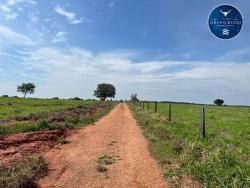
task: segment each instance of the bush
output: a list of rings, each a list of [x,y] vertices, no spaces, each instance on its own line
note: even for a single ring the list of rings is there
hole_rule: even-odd
[[[33,187],[37,187],[36,183],[36,179],[37,180],[43,176],[46,175],[47,171],[48,170],[46,161],[41,157],[27,157],[22,161],[18,163],[13,164],[9,167],[0,166],[0,187],[8,188]]]
[[[82,99],[78,97],[75,97],[71,100],[82,100]]]
[[[59,100],[59,97],[55,97],[51,99]]]
[[[6,95],[2,95],[2,97],[8,98],[10,96]]]

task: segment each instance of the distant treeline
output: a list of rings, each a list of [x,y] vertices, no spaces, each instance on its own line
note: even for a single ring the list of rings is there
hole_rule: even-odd
[[[200,105],[205,106],[217,106],[213,104],[195,103],[189,102],[184,102],[168,101],[150,101],[142,100],[140,101],[153,102],[165,103],[178,104],[189,105],[193,105],[202,106]],[[223,107],[238,107],[249,108],[250,106],[248,105],[223,105]]]

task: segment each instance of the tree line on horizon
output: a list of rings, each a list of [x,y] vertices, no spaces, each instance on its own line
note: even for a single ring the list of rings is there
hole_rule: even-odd
[[[100,99],[100,101],[104,101],[108,98],[115,98],[116,93],[116,89],[114,85],[107,83],[100,83],[102,84],[98,84],[96,90],[94,90],[94,96]],[[23,97],[26,98],[27,94],[34,94],[35,92],[36,87],[34,83],[22,83],[21,85],[17,85],[17,92],[21,93],[25,96]],[[222,106],[224,104],[224,100],[222,99],[216,99],[215,101],[214,99],[214,104],[218,106]],[[130,99],[131,101],[136,102],[134,101],[139,101],[138,96],[135,92],[134,94],[131,94]],[[76,97],[72,99],[79,100],[81,99],[77,97]],[[7,95],[3,95],[2,97],[7,97]],[[55,99],[60,99],[57,97],[55,97]]]

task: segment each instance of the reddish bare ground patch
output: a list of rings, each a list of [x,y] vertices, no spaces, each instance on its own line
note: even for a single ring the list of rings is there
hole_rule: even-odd
[[[31,132],[16,134],[5,136],[0,136],[0,164],[6,165],[15,161],[21,160],[24,156],[29,155],[33,155],[40,154],[47,151],[53,147],[58,144],[58,139],[63,136],[64,137],[69,135],[73,132],[77,132],[77,129],[73,130],[45,130],[41,131]],[[31,114],[25,117],[21,117],[13,119],[0,121],[1,125],[10,126],[16,124],[17,122],[21,122],[30,123],[42,118],[46,118],[49,123],[54,123],[59,124],[67,119],[78,119],[90,116],[104,109],[105,107],[97,105],[95,106],[85,106],[81,105],[81,106],[74,107],[45,114],[46,113],[40,114]]]
[[[0,140],[0,160],[3,165],[7,164],[14,161],[17,161],[23,158],[25,155],[36,154],[46,151],[56,145],[59,138],[66,135],[66,131],[53,130],[51,131],[43,131],[24,133],[1,137]]]

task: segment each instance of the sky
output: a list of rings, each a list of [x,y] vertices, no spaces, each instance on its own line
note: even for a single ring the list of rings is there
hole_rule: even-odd
[[[17,85],[26,82],[33,82],[37,87],[33,97],[49,98],[53,97],[68,98],[73,97],[94,98],[93,93],[99,83],[111,83],[116,87],[117,91],[116,99],[128,99],[132,93],[137,93],[141,100],[157,100],[180,101],[200,103],[213,103],[213,99],[220,98],[224,99],[226,104],[250,105],[250,45],[249,27],[250,19],[250,1],[245,0],[233,1],[226,1],[212,0],[208,1],[194,0],[179,0],[173,1],[165,0],[47,0],[0,0],[0,95],[21,95],[16,92]],[[243,15],[243,29],[238,36],[230,40],[220,40],[212,35],[208,27],[208,16],[213,9],[223,3],[236,6]]]

